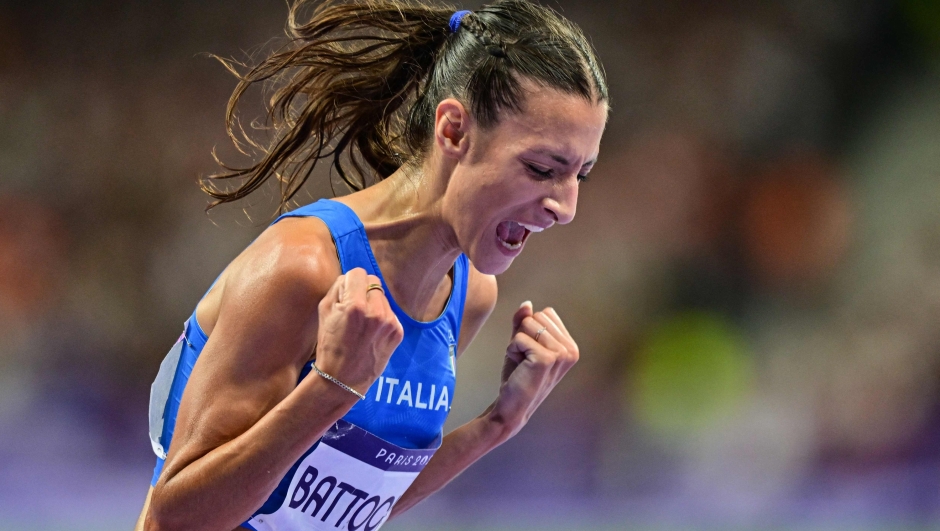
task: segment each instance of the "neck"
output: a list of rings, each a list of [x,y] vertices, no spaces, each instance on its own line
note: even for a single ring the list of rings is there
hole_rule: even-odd
[[[342,201],[355,211],[363,223],[372,249],[392,296],[402,309],[413,318],[424,321],[434,319],[440,314],[450,292],[451,282],[447,276],[460,252],[453,230],[443,217],[440,205],[446,183],[445,178],[434,178],[447,169],[430,162],[420,169],[400,169],[384,180],[362,191],[343,197]]]

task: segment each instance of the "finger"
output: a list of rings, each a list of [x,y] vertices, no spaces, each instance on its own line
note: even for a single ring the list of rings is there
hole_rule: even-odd
[[[378,276],[370,274],[366,276],[367,285],[366,290],[367,299],[371,301],[374,299],[379,300],[385,299],[385,290],[384,285]]]
[[[520,331],[535,340],[537,345],[540,345],[542,348],[555,351],[563,347],[561,345],[553,335],[551,329],[540,322],[534,317],[526,317],[523,321],[520,327]]]
[[[522,363],[525,359],[528,352],[528,346],[517,342],[514,338],[507,347],[506,354],[506,358],[516,364]]]
[[[557,382],[577,361],[576,355],[570,354],[575,351],[566,343],[572,343],[563,337],[559,337],[560,332],[555,324],[540,311],[522,324],[526,332],[530,331],[529,325],[533,320],[538,328],[536,332],[538,344],[542,345],[548,353],[551,363],[551,370],[552,378]],[[539,335],[538,330],[545,330]]]
[[[507,348],[507,353],[505,357],[502,369],[500,382],[505,383],[516,369],[525,356],[517,352],[510,353]]]
[[[512,331],[513,336],[518,333],[520,325],[524,318],[531,316],[533,313],[533,307],[531,301],[525,301],[520,306],[515,313],[512,320],[513,324]]]
[[[542,311],[553,320],[563,333],[566,337],[571,337],[569,333],[562,320],[556,311],[551,307],[547,307]]]
[[[365,276],[366,282],[365,291],[368,316],[381,317],[384,321],[384,326],[396,346],[404,336],[403,327],[398,317],[391,308],[388,298],[385,293],[385,287],[381,279],[375,275],[368,274]]]
[[[365,302],[366,298],[365,292],[367,281],[367,276],[365,270],[357,267],[347,272],[345,275],[344,290],[345,288],[344,300],[349,301],[361,301]]]
[[[550,307],[543,311],[543,312],[552,319],[561,330],[562,334],[560,339],[567,349],[568,356],[571,365],[578,362],[580,357],[578,345],[568,331],[560,317],[554,309]]]
[[[397,315],[396,316],[392,311],[391,316],[393,326],[392,329],[392,336],[396,346],[403,340],[404,336],[404,331],[403,326]]]
[[[321,301],[321,304],[331,305],[341,300],[344,281],[344,276],[340,275],[335,280]]]
[[[577,353],[577,345],[567,332],[559,327],[558,322],[546,311],[544,310],[536,313],[533,317],[552,332],[552,337],[557,340],[560,346],[559,351],[560,356],[559,359],[568,364],[572,364],[577,361],[577,355],[572,353]]]
[[[552,336],[557,340],[562,341],[565,335],[555,322],[543,311],[534,314],[532,318],[540,323],[543,327],[550,331]]]
[[[501,382],[505,382],[509,377],[511,373],[515,371],[518,366],[526,359],[526,351],[513,342],[511,342],[507,348],[501,375]]]
[[[536,342],[534,338],[523,332],[520,332],[515,335],[507,348],[507,357],[514,359],[519,359],[519,365],[523,366],[527,366],[538,373],[540,377],[548,374],[553,364],[550,354],[548,354],[544,346]]]
[[[507,350],[507,354],[503,369],[502,380],[504,386],[509,386],[514,389],[513,394],[526,403],[528,408],[533,409],[544,399],[547,389],[553,387],[555,378],[553,378],[551,356],[546,353],[544,347],[535,342],[533,338],[523,332],[518,332],[513,338]]]

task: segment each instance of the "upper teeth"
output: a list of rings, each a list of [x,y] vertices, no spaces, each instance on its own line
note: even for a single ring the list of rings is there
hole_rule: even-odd
[[[526,224],[525,223],[517,222],[518,224],[522,226],[526,229],[531,232],[540,232],[544,230],[543,228],[538,226]]]

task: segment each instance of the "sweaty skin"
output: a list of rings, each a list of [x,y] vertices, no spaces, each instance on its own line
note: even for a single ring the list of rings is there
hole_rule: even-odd
[[[300,370],[316,350],[317,366],[363,393],[380,374],[401,336],[401,327],[379,290],[364,291],[375,279],[356,269],[342,276],[328,228],[316,218],[285,219],[269,228],[229,265],[214,288],[196,307],[197,320],[209,337],[183,394],[176,430],[160,480],[148,494],[137,530],[236,529],[264,502],[293,463],[354,405],[357,397],[312,373],[297,385]],[[497,226],[509,221],[540,229],[570,222],[575,215],[579,182],[596,161],[608,106],[524,81],[527,95],[522,113],[504,113],[497,125],[484,131],[457,99],[446,99],[436,108],[434,141],[420,168],[403,168],[376,185],[340,199],[360,216],[390,293],[410,317],[427,322],[442,313],[453,281],[449,273],[461,251],[472,261],[458,354],[463,352],[492,311],[498,294],[494,275],[503,272],[523,249],[509,250],[497,238]],[[513,316],[499,394],[491,406],[474,420],[448,434],[436,454],[394,508],[395,516],[444,486],[477,459],[518,432],[577,359],[579,349],[556,312],[550,308],[536,312],[527,302]]]

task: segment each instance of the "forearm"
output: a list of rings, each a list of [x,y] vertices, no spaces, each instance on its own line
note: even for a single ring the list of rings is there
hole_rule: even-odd
[[[467,468],[494,448],[509,438],[516,430],[509,429],[503,424],[494,420],[490,414],[490,408],[485,413],[447,435],[444,439],[441,446],[405,493],[393,508],[392,517],[407,510],[442,488]]]
[[[179,456],[180,460],[168,461],[163,477],[155,488],[146,530],[171,529],[233,529],[249,518],[253,511],[260,507],[295,461],[316,442],[333,423],[348,411],[355,402],[355,398],[333,384],[312,374],[243,434],[201,456]]]

